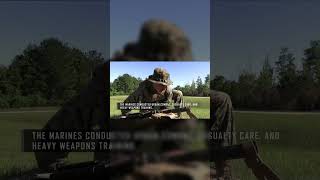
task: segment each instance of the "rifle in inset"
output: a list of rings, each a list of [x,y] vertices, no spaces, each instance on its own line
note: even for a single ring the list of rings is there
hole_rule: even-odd
[[[114,118],[110,119],[109,124],[111,130],[129,130],[133,131],[138,129],[142,129],[150,127],[152,127],[160,125],[167,125],[168,122],[172,127],[172,124],[181,122],[186,120],[175,117],[177,118],[175,118],[171,116],[166,116],[166,114],[173,113],[177,113],[186,112],[189,116],[191,119],[189,120],[197,120],[198,118],[192,113],[190,108],[188,107],[183,107],[181,108],[168,109],[158,110],[153,110],[144,112],[134,113],[130,113],[125,116],[121,116],[118,118]]]
[[[148,118],[152,116],[153,114],[160,113],[165,113],[163,114],[170,113],[177,113],[186,112],[192,118],[193,118],[197,119],[195,115],[191,112],[190,107],[182,107],[180,108],[168,109],[156,110],[152,110],[144,112],[134,113],[130,113],[126,114],[123,118],[129,118],[133,119],[140,118],[138,119],[144,118]]]

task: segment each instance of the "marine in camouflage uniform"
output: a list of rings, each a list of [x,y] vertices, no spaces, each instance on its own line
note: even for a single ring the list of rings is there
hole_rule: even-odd
[[[159,110],[169,108],[169,103],[174,103],[174,108],[179,108],[184,106],[183,94],[180,90],[176,90],[171,87],[172,82],[170,79],[170,74],[165,69],[161,68],[155,68],[153,74],[139,84],[139,87],[124,100],[124,103],[164,103],[164,104],[168,103],[168,106],[164,105],[165,106],[155,106],[151,108],[154,110]],[[181,141],[161,141],[161,143],[155,143],[160,145],[156,146],[158,150],[159,153],[175,149],[179,149],[183,148],[185,141],[179,140]],[[171,131],[186,131],[190,129],[194,126],[194,121],[191,120],[181,124],[176,124],[171,127],[166,127],[165,131],[166,130]],[[129,110],[121,110],[123,115],[125,115],[131,111]],[[155,129],[159,131],[165,130],[160,128]],[[145,145],[150,147],[150,143]],[[181,113],[178,113],[179,118],[181,115]],[[140,110],[143,111],[149,111],[147,110]],[[152,146],[155,146],[153,143]]]
[[[176,108],[177,107],[182,107],[183,105],[183,93],[179,90],[172,89],[171,84],[172,84],[169,73],[164,69],[162,68],[155,68],[154,71],[153,75],[150,75],[149,78],[141,82],[136,90],[125,99],[124,103],[175,103]],[[155,107],[152,109],[161,109],[168,108],[165,106],[161,106],[163,107]],[[131,110],[122,110],[122,114],[124,115],[130,111]]]
[[[49,120],[44,129],[58,130],[75,129],[100,129],[104,128],[105,120],[109,118],[107,115],[107,105],[109,102],[107,95],[109,75],[108,65],[104,64],[97,67],[92,79],[89,83],[87,87],[82,90],[79,95],[75,97],[65,105]],[[191,44],[184,32],[175,25],[163,20],[149,20],[143,24],[138,41],[129,43],[124,47],[123,51],[118,52],[113,56],[112,60],[166,60],[170,61],[185,60],[192,60],[191,48]],[[226,132],[234,130],[234,120],[232,116],[232,104],[229,96],[224,93],[215,91],[211,91],[211,102],[212,112],[211,116],[214,120],[210,126],[210,130]],[[52,169],[66,157],[68,153],[42,152],[35,153],[39,167],[47,170]],[[223,177],[230,180],[230,164],[226,161],[216,162],[217,177]],[[233,144],[235,140],[231,138],[212,142],[210,146],[220,146]],[[191,174],[195,172],[199,172],[196,167],[189,169],[189,178],[187,174],[184,175],[184,179],[195,179]],[[106,158],[100,153],[95,153],[95,159]],[[182,167],[177,167],[178,172]],[[170,178],[161,178],[165,180]],[[174,178],[178,179],[179,175]]]

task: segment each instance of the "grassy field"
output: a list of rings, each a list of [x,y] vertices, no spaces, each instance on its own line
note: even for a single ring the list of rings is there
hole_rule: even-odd
[[[260,140],[258,143],[261,156],[265,162],[269,165],[280,175],[281,179],[290,180],[313,180],[320,179],[320,173],[319,169],[320,165],[320,135],[319,131],[320,125],[320,114],[304,114],[286,113],[282,114],[270,113],[249,113],[237,112],[235,115],[237,131],[257,131],[261,132],[272,131],[276,131],[280,132],[280,138],[277,140]],[[246,169],[243,161],[234,161],[234,167],[235,175],[242,179],[248,180],[255,179],[250,172]]]
[[[29,109],[25,109],[18,111],[16,109],[11,112],[7,110],[4,112],[0,112],[0,179],[4,179],[8,175],[14,174],[18,174],[22,171],[26,171],[35,167],[36,167],[36,161],[33,153],[27,152],[22,152],[21,141],[21,130],[26,129],[35,129],[42,128],[47,121],[57,110],[57,108],[36,108],[34,112]],[[71,162],[75,162],[92,160],[93,156],[92,153],[86,153],[79,152],[75,153],[70,153],[70,157],[67,158]]]
[[[290,180],[316,180],[320,179],[320,173],[319,169],[320,165],[320,133],[318,132],[320,127],[320,114],[292,114],[290,113],[284,114],[263,113],[235,112],[236,125],[237,131],[242,131],[246,130],[253,131],[267,131],[272,130],[280,132],[280,139],[271,141],[258,141],[262,159],[275,170],[281,177],[281,179]],[[28,128],[41,128],[45,123],[54,113],[55,109],[51,107],[48,111],[41,109],[41,111],[29,112],[27,110],[10,112],[0,112],[0,179],[4,179],[7,174],[15,174],[32,168],[36,166],[36,162],[32,153],[27,153],[21,152],[20,139],[21,141],[21,130]],[[234,175],[239,178],[245,180],[253,180],[255,179],[249,170],[245,166],[243,161],[238,160],[233,162],[233,167]],[[93,156],[92,153],[70,153],[68,160],[71,162],[75,162],[91,160]],[[201,114],[201,108],[198,113]]]
[[[192,107],[192,112],[199,118],[205,119],[209,119],[210,117],[210,101],[209,97],[197,97],[185,96],[184,99],[186,103],[198,103],[198,106],[196,107]],[[123,102],[127,96],[111,96],[110,101],[110,114],[111,118],[113,116],[121,115],[121,111],[117,109],[117,103]],[[182,115],[183,118],[188,118],[188,114],[184,113]]]

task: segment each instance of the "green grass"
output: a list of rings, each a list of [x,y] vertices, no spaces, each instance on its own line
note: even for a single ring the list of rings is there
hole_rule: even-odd
[[[276,130],[280,132],[280,139],[272,141],[258,141],[260,152],[262,159],[280,175],[281,179],[290,180],[316,180],[320,179],[320,173],[319,169],[320,165],[320,133],[318,132],[320,127],[320,114],[275,114],[269,113],[263,114],[235,112],[236,127],[237,131],[242,131],[247,130],[264,132],[262,131]],[[41,128],[54,113],[54,112],[34,112],[12,113],[0,113],[0,179],[9,174],[16,174],[36,167],[36,163],[33,153],[27,153],[21,152],[21,129]],[[254,176],[241,160],[237,160],[233,162],[233,171],[235,176],[245,180],[255,180]],[[93,156],[92,153],[70,153],[68,160],[71,162],[75,162],[92,160]]]
[[[22,172],[32,169],[36,167],[36,161],[34,157],[34,153],[28,152],[22,152],[21,141],[21,130],[26,129],[35,129],[42,128],[48,120],[55,112],[53,108],[50,108],[51,112],[25,112],[25,109],[23,113],[0,113],[0,170],[0,178],[14,174],[19,174]],[[72,162],[76,162],[92,160],[92,153],[70,153],[70,157],[68,157],[68,161]],[[57,108],[54,109],[57,110]]]
[[[320,134],[318,131],[320,127],[320,114],[277,114],[267,113],[263,114],[257,113],[244,113],[239,112],[235,113],[236,127],[237,131],[257,131],[262,133],[268,131],[280,131],[280,138],[277,140],[265,140],[262,138],[258,143],[260,154],[263,160],[277,172],[282,179],[289,180],[313,180],[320,179],[320,173],[319,169],[320,165]],[[247,170],[244,161],[238,160],[233,163],[233,170],[235,175],[242,179],[249,180],[253,180],[255,179],[250,170]]]
[[[197,97],[185,96],[184,99],[186,103],[196,103],[199,105],[197,106],[192,107],[191,111],[200,119],[206,119],[210,118],[210,101],[209,97]],[[111,96],[110,101],[110,115],[111,117],[121,115],[121,111],[117,109],[117,103],[123,102],[126,98],[128,96]],[[183,118],[188,118],[188,114],[184,113],[182,115]]]

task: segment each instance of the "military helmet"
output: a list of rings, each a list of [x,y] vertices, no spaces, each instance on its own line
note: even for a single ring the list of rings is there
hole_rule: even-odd
[[[147,80],[153,83],[157,83],[160,84],[165,85],[167,86],[172,84],[172,81],[170,79],[170,74],[163,68],[155,68],[152,76],[151,74]]]
[[[180,29],[177,25],[165,20],[159,19],[150,19],[143,23],[140,31],[139,36],[137,41],[130,42],[125,45],[122,51],[116,52],[112,58],[114,60],[161,60],[163,61],[192,60],[191,43],[189,39],[182,29]]]

